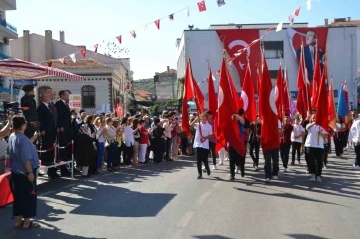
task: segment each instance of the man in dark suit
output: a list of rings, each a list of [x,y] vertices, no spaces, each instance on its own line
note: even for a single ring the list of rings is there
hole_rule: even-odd
[[[70,157],[71,151],[71,145],[68,144],[71,142],[72,135],[71,122],[71,116],[70,109],[68,104],[69,94],[66,90],[62,90],[58,93],[60,98],[55,104],[55,105],[58,115],[58,121],[59,137],[58,141],[59,143],[59,147],[63,147],[67,146],[67,147],[63,149],[59,149],[59,153],[60,159],[64,161],[68,161]]]
[[[46,150],[46,152],[42,152],[41,155],[42,165],[52,165],[54,162],[54,148],[53,148],[56,138],[56,134],[57,128],[53,116],[54,112],[50,103],[51,95],[46,90],[42,95],[42,103],[40,103],[37,109],[39,122],[40,122],[40,127],[41,139],[42,145],[41,150]],[[52,180],[58,177],[56,172],[56,168],[49,168],[48,171],[48,175]]]
[[[308,78],[310,83],[312,83],[315,64],[315,51],[316,47],[315,47],[317,39],[317,35],[316,35],[315,31],[308,31],[306,35],[306,46],[304,46],[304,58],[307,71]],[[319,48],[318,51],[318,60],[321,61],[321,69],[322,69],[324,53]],[[300,49],[298,49],[296,53],[298,61],[299,59],[300,61],[301,50],[301,46]]]

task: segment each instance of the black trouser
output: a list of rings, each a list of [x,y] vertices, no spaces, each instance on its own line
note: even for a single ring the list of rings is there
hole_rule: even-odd
[[[251,143],[250,144],[250,157],[252,158],[254,165],[254,166],[258,166],[259,162],[259,156],[260,142],[256,141]],[[255,156],[254,153],[254,149],[255,151]]]
[[[40,150],[48,150],[47,152],[43,152],[39,155],[41,155],[41,164],[47,166],[54,165],[54,144],[56,139],[56,135],[55,132],[51,134],[47,132],[46,132],[44,136],[41,137],[41,146]],[[52,168],[48,168],[48,176],[52,177],[58,175],[56,174],[57,168],[53,167]]]
[[[117,147],[116,156],[115,162],[115,166],[119,166],[121,163],[121,157],[122,147],[120,146],[121,147]]]
[[[187,149],[188,139],[186,137],[182,137],[184,138],[181,138],[181,149],[182,155],[186,155],[187,153]]]
[[[172,141],[170,137],[169,139],[167,136],[165,146],[165,155],[166,159],[171,159],[170,155],[171,149],[171,145]]]
[[[12,187],[14,199],[13,206],[13,216],[21,216],[24,218],[31,218],[36,216],[37,208],[37,199],[36,170],[38,169],[33,169],[33,173],[35,178],[32,184],[26,175],[19,173],[12,173],[11,176],[12,176],[13,188]]]
[[[343,154],[343,150],[344,144],[343,146],[343,141],[342,137],[338,137],[340,138],[334,138],[335,150],[336,156],[339,156]]]
[[[242,158],[237,164],[236,162],[236,166],[241,168],[244,168],[244,166],[242,166]],[[247,151],[248,149],[248,142],[246,141],[244,141],[244,144],[246,148]],[[244,161],[243,164],[244,165],[245,165],[246,151],[244,157],[242,157]],[[241,172],[244,172],[244,170],[241,170]]]
[[[356,155],[355,162],[354,161],[355,166],[360,166],[360,145],[356,145],[355,147],[355,151]]]
[[[323,148],[305,147],[307,148],[305,150],[307,151],[309,163],[309,170],[310,174],[314,174],[317,176],[321,176],[323,164],[323,160],[324,150]]]
[[[326,166],[328,162],[328,156],[330,149],[330,144],[328,143],[326,144],[324,144],[324,159],[323,164]]]
[[[297,142],[292,142],[292,163],[296,162],[295,161],[295,154],[297,157],[297,161],[300,162],[300,157],[301,151],[300,153],[301,148],[301,144],[303,143]]]
[[[281,143],[280,148],[280,153],[284,169],[285,168],[287,168],[289,159],[290,146],[292,145],[288,144]]]
[[[127,165],[131,165],[133,154],[133,146],[129,146],[128,148],[125,144],[125,148],[123,154],[124,164]]]
[[[197,159],[197,167],[199,176],[202,176],[202,169],[201,167],[203,162],[208,173],[210,172],[210,170],[208,162],[208,156],[209,150],[207,149],[197,147],[196,149],[197,151],[197,155],[196,153]]]
[[[270,180],[273,176],[277,176],[279,171],[279,149],[271,149],[269,150],[263,151],[264,158],[265,162],[265,178],[269,178]]]
[[[213,165],[216,165],[216,155],[215,151],[216,143],[209,141],[209,149],[211,153],[213,161]]]
[[[230,169],[230,173],[233,177],[235,174],[235,165],[239,166],[242,173],[244,173],[245,169],[245,156],[241,156],[236,150],[231,147],[229,147],[229,151]]]

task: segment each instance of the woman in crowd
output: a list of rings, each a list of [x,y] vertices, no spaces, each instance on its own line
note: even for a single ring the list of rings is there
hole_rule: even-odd
[[[155,120],[154,118],[154,124],[155,126],[152,132],[153,138],[153,145],[152,145],[154,157],[154,162],[157,164],[162,162],[163,155],[165,150],[165,143],[166,137],[164,133],[165,129],[162,126],[160,119],[156,118]]]
[[[104,129],[105,145],[105,146],[107,153],[107,170],[110,171],[116,171],[117,169],[116,163],[117,149],[118,144],[117,139],[117,134],[116,129],[113,125],[113,121],[111,117],[107,117],[105,120],[106,125]]]
[[[121,161],[121,157],[123,150],[124,146],[123,142],[123,138],[124,128],[126,126],[123,126],[122,121],[121,122],[119,118],[117,121],[118,126],[117,127],[116,134],[117,132],[117,143],[118,141],[117,154],[116,159],[117,165],[119,165],[120,167]],[[123,164],[124,162],[126,160],[123,160]]]
[[[180,120],[179,117],[175,117],[174,120],[174,127],[173,132],[174,130],[174,136],[175,140],[173,142],[172,149],[173,147],[172,158],[174,159],[178,159],[179,153],[179,148],[181,143],[181,139],[180,139],[179,135],[181,132]]]
[[[134,166],[137,166],[138,164],[138,158],[139,148],[140,134],[138,126],[139,126],[139,119],[136,118],[132,120],[131,128],[133,129],[134,144],[133,145],[133,156],[132,161]]]
[[[305,134],[305,130],[300,123],[300,117],[298,116],[296,116],[291,135],[292,149],[292,158],[291,165],[295,165],[295,155],[297,156],[297,160],[300,165],[301,146],[303,141],[303,138]]]
[[[130,126],[130,122],[129,118],[125,117],[124,117],[121,122],[122,127],[124,128],[123,139],[124,144],[123,151],[123,155],[124,165],[128,167],[131,166],[133,150],[134,139],[133,135],[133,131]]]
[[[105,121],[100,117],[96,117],[93,123],[96,129],[97,147],[97,170],[102,170],[103,161],[104,155],[105,143],[104,132],[104,128],[105,124],[104,123]]]
[[[29,219],[36,216],[37,208],[37,197],[36,174],[37,169],[39,166],[39,161],[36,148],[33,142],[37,139],[38,135],[36,132],[33,137],[29,139],[24,134],[27,124],[27,123],[24,117],[14,116],[12,122],[14,132],[10,135],[8,144],[10,145],[8,149],[11,162],[11,174],[13,182],[13,194],[14,198],[13,209],[13,216],[15,219],[15,228],[20,228],[27,229],[37,227],[41,226]]]
[[[149,143],[149,134],[146,128],[145,127],[145,119],[144,121],[143,119],[139,121],[138,132],[140,133],[139,146],[139,163],[141,164],[145,164],[147,148]]]
[[[259,171],[258,164],[259,166],[259,154],[260,144],[261,126],[261,122],[259,118],[259,116],[257,116],[257,119],[253,122],[251,124],[251,133],[249,138],[250,152],[250,157],[252,158],[253,162],[253,168],[256,170],[254,171]],[[255,155],[254,153],[255,150]]]
[[[81,171],[81,177],[86,177],[90,176],[89,171],[89,166],[93,167],[95,162],[94,161],[97,155],[96,154],[97,147],[96,146],[96,133],[91,123],[93,119],[93,115],[89,115],[85,117],[84,122],[79,128],[79,137],[78,135],[79,142],[76,157],[76,163],[82,166]]]
[[[345,124],[340,116],[337,116],[336,120],[335,121],[334,136],[335,152],[337,157],[338,157],[342,156],[343,152],[344,144],[345,136],[344,138],[344,133],[346,130]]]
[[[191,123],[192,126],[195,126],[196,131],[194,141],[194,146],[192,147],[196,148],[197,166],[198,171],[198,175],[197,179],[202,179],[202,163],[204,163],[207,174],[208,175],[212,174],[211,173],[208,162],[209,146],[209,139],[213,134],[212,128],[210,124],[208,123],[207,122],[207,115],[204,113],[202,113],[199,118],[198,117],[193,121]],[[200,123],[198,123],[198,118],[199,120],[200,118]]]
[[[5,139],[10,133],[11,117],[10,115],[5,125],[4,124],[0,124],[0,163],[0,175],[4,173],[5,173],[5,158],[7,150],[8,143],[7,142]]]
[[[327,134],[325,130],[320,126],[315,123],[315,115],[312,115],[310,119],[311,119],[311,123],[307,124],[306,129],[308,133],[304,146],[308,157],[309,171],[311,175],[310,181],[316,182],[321,182],[322,170],[323,166],[324,146],[324,139],[327,138]]]

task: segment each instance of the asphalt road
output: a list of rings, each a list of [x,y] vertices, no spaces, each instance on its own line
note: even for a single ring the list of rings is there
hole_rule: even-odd
[[[0,239],[68,239],[139,238],[150,239],[167,238],[171,239],[190,238],[206,239],[219,238],[227,239],[238,238],[293,238],[297,239],[310,238],[338,238],[345,239],[360,238],[360,172],[353,171],[351,167],[354,160],[354,153],[347,151],[342,159],[336,159],[331,155],[328,169],[324,171],[322,183],[309,182],[304,165],[292,166],[286,174],[280,174],[279,180],[267,185],[264,182],[264,171],[254,172],[251,167],[251,159],[247,158],[246,176],[242,179],[239,174],[234,182],[229,181],[228,165],[221,166],[218,170],[200,180],[196,180],[197,174],[194,160],[188,157],[174,162],[168,162],[157,165],[148,165],[135,169],[124,169],[116,173],[107,173],[85,180],[78,178],[73,181],[64,179],[60,179],[50,183],[45,183],[39,186],[38,219],[43,228],[26,231],[12,229],[11,206],[0,210]]]

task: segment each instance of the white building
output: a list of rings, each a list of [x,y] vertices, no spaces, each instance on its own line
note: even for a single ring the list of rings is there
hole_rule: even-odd
[[[12,10],[16,10],[16,0],[0,0],[0,58],[6,58],[11,55],[10,52],[9,40],[12,39],[18,39],[17,28],[9,23],[6,18],[6,11]]]
[[[193,74],[196,80],[200,82],[207,78],[208,72],[208,59],[213,73],[220,68],[222,59],[223,45],[216,31],[218,29],[259,29],[259,36],[263,35],[267,29],[272,28],[276,29],[277,24],[229,24],[227,25],[211,25],[209,29],[184,30],[182,37],[177,40],[177,70],[178,78],[183,77],[185,73],[187,55],[191,58]],[[337,97],[337,90],[341,87],[342,81],[346,78],[348,83],[349,93],[349,100],[352,106],[357,100],[357,86],[356,79],[358,76],[357,70],[360,65],[360,21],[352,21],[344,18],[342,19],[336,19],[329,24],[326,18],[324,26],[328,27],[327,41],[328,51],[328,73],[334,81],[335,95]],[[272,56],[266,58],[270,72],[271,78],[275,80],[280,60],[282,54],[283,64],[288,66],[288,78],[290,90],[293,97],[296,98],[297,94],[297,90],[296,83],[298,71],[298,64],[291,45],[289,39],[287,28],[308,28],[308,23],[300,23],[291,25],[285,23],[280,33],[274,30],[265,36],[262,40],[264,42],[265,56]],[[230,70],[233,80],[239,93],[241,90],[239,77],[235,67],[231,67]],[[199,83],[199,85],[206,99],[207,99],[207,83]],[[266,44],[270,42],[274,43],[271,49],[267,49]],[[218,77],[216,76],[215,88],[217,92],[218,84]],[[229,54],[226,58],[229,59]]]
[[[52,62],[52,67],[59,68],[85,77],[85,82],[70,82],[63,79],[46,79],[37,81],[39,88],[49,87],[60,90],[67,89],[75,93],[81,93],[83,96],[83,108],[87,111],[91,113],[101,110],[103,104],[110,104],[110,110],[113,110],[113,104],[124,103],[124,94],[126,85],[132,74],[130,70],[130,58],[115,58],[88,50],[86,52],[86,59],[80,53],[84,46],[75,46],[65,42],[65,35],[64,31],[60,31],[60,41],[53,39],[52,31],[48,30],[45,31],[45,37],[34,33],[30,34],[28,30],[24,30],[23,36],[10,42],[11,49],[13,57],[37,63],[41,63],[45,65],[48,62]],[[91,95],[94,87],[96,98],[95,96],[88,102],[84,102],[84,97],[89,88],[84,86],[90,86]],[[74,63],[68,55],[76,52],[76,63]],[[61,63],[58,59],[65,57],[66,64]]]

